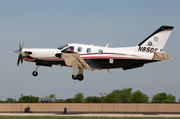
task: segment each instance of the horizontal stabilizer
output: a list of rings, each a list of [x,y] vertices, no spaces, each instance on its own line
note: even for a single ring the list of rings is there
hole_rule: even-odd
[[[154,52],[153,60],[167,60],[171,59],[169,55],[165,52]]]

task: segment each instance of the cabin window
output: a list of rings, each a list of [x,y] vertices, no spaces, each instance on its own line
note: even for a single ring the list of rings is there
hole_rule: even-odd
[[[82,51],[82,47],[78,47],[78,52],[81,52]]]
[[[98,52],[98,54],[103,54],[103,50],[100,49]]]
[[[87,48],[87,53],[91,53],[91,48]]]

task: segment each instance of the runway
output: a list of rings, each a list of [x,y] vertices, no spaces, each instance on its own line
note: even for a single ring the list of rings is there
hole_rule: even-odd
[[[88,117],[86,116],[93,117],[180,117],[180,114],[151,114],[153,115],[149,114],[66,114],[50,113],[0,113],[0,116],[79,116]]]

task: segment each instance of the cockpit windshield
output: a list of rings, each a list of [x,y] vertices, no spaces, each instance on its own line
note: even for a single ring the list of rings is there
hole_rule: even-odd
[[[61,51],[62,52],[74,52],[74,47],[72,46],[70,46]]]
[[[60,50],[61,50],[69,45],[66,45],[68,44],[64,45],[58,48]]]

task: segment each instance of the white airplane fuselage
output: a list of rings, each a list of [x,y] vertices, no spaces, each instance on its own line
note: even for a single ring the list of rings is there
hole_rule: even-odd
[[[58,65],[72,67],[73,69],[72,78],[74,79],[83,80],[83,70],[85,69],[93,71],[93,70],[98,69],[107,69],[109,73],[109,69],[118,68],[123,68],[123,70],[131,69],[141,67],[145,64],[148,63],[154,62],[171,59],[167,53],[166,52],[162,52],[164,46],[172,31],[173,27],[171,26],[162,26],[158,29],[148,37],[136,46],[134,47],[122,47],[112,48],[108,47],[108,45],[104,47],[100,46],[88,45],[73,43],[62,46],[58,48],[52,49],[30,48],[23,48],[23,44],[19,45],[19,49],[14,52],[19,55],[17,64],[19,65],[19,61],[23,62],[23,60],[36,63],[37,66],[34,72],[33,71],[33,76],[37,76],[37,68],[40,66],[47,66],[51,67],[53,65]]]
[[[32,54],[24,57],[22,58],[26,61],[33,62],[39,61],[40,62],[47,62],[45,63],[52,62],[49,64],[56,65],[62,65],[60,64],[64,65],[64,63],[62,63],[65,60],[62,58],[54,56],[58,53],[61,54],[61,51],[70,46],[74,47],[74,51],[72,52],[78,52],[81,58],[86,59],[84,60],[91,59],[89,60],[98,59],[100,60],[105,59],[114,59],[112,60],[118,59],[143,60],[152,60],[153,56],[153,53],[146,53],[134,51],[138,48],[134,47],[130,47],[116,48],[105,47],[90,45],[79,44],[71,43],[73,44],[69,44],[64,48],[60,50],[56,48],[57,49],[42,49],[38,48],[28,49],[23,49],[22,52],[32,52]],[[91,49],[91,52],[87,53],[87,48]],[[82,48],[81,52],[78,51],[79,46],[80,47]],[[120,67],[115,66],[111,68],[122,68]],[[97,69],[103,68],[104,69],[106,67],[97,67]],[[101,54],[99,50],[103,51],[102,52]],[[54,64],[52,63],[53,61],[54,63]],[[110,63],[108,62],[107,62],[108,64]]]

